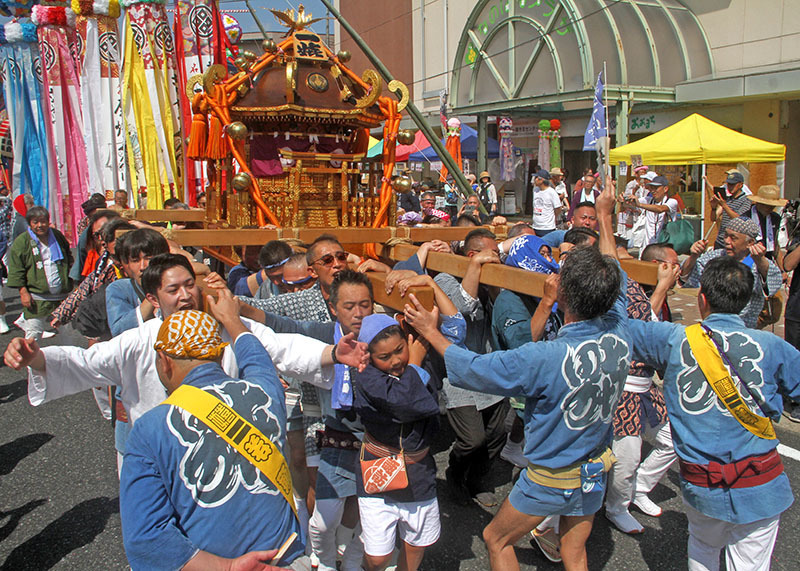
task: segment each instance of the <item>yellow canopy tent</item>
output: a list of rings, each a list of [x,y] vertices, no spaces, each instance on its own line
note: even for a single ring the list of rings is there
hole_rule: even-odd
[[[611,150],[609,154],[609,164],[617,165],[622,161],[632,165],[632,156],[641,156],[642,165],[676,165],[699,164],[736,163],[744,162],[757,163],[784,161],[785,157],[785,145],[767,142],[729,129],[698,114],[693,114],[688,117],[662,130],[635,142]]]

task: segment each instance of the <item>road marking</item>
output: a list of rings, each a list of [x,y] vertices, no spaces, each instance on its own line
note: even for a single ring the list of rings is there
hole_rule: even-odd
[[[800,451],[787,446],[783,444],[778,444],[777,451],[782,455],[793,459],[800,462]]]

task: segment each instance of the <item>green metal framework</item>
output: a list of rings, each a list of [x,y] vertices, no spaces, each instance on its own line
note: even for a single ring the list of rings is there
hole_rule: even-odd
[[[714,74],[714,67],[709,42],[696,16],[678,0],[479,0],[468,18],[460,39],[453,68],[450,100],[456,114],[490,113],[543,106],[561,106],[565,103],[592,99],[595,80],[605,61],[607,68],[606,86],[608,100],[669,103],[675,101],[675,84],[693,77]]]

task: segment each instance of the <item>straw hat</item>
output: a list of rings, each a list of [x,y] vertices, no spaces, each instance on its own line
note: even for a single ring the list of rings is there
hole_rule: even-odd
[[[748,199],[752,202],[773,206],[784,206],[788,203],[788,199],[781,198],[781,193],[780,188],[776,185],[763,185],[758,190],[756,194],[748,195]]]
[[[559,176],[563,176],[563,172],[560,168],[556,167],[550,170],[549,173],[552,177],[554,175]]]
[[[490,180],[490,175],[488,171],[482,171],[479,176],[479,180],[481,180],[484,178],[489,178]]]

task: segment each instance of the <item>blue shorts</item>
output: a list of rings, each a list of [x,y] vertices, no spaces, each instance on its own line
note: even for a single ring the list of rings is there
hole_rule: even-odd
[[[509,496],[509,500],[512,506],[521,513],[534,516],[562,515],[569,516],[581,516],[595,514],[602,506],[607,478],[607,473],[602,475],[602,486],[598,486],[591,492],[587,494],[580,488],[566,490],[544,486],[534,483],[528,478],[527,471],[523,469]]]
[[[315,489],[317,499],[329,499],[344,498],[357,495],[355,470],[359,468],[359,451],[326,447],[322,448]]]

